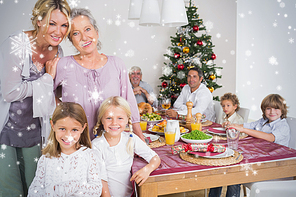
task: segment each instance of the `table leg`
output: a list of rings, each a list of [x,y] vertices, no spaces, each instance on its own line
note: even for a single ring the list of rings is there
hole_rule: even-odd
[[[139,197],[157,197],[158,195],[158,188],[157,183],[145,183],[145,184],[139,187],[137,185],[137,189],[138,191]]]

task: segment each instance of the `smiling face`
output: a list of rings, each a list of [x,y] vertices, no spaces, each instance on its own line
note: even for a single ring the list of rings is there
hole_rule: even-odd
[[[192,92],[194,92],[199,87],[201,82],[203,78],[204,77],[199,77],[198,72],[194,70],[190,70],[188,73],[187,80],[189,87],[190,85],[191,91]]]
[[[116,138],[120,137],[122,130],[123,132],[128,122],[128,118],[126,112],[122,109],[119,107],[111,106],[105,113],[102,118],[101,121],[104,127],[105,132],[106,130],[105,136],[108,138]]]
[[[75,47],[80,53],[82,55],[86,55],[91,53],[95,51],[97,51],[98,33],[90,22],[90,20],[85,16],[76,16],[72,21],[72,25],[70,35],[72,42]]]
[[[265,115],[269,120],[269,122],[271,122],[275,120],[276,120],[281,117],[282,114],[281,109],[271,108],[273,107],[267,107],[265,110]]]
[[[232,101],[230,100],[223,100],[221,103],[221,105],[225,114],[228,116],[226,117],[229,117],[234,114],[235,110],[237,109],[237,105],[233,105]]]
[[[52,46],[56,46],[60,44],[66,35],[67,34],[68,26],[69,26],[67,18],[60,10],[56,9],[51,12],[49,23],[47,28],[46,20],[48,19],[44,18],[43,20],[37,22],[38,25],[40,29],[39,30],[38,34],[42,34],[42,36],[47,43]]]
[[[137,71],[132,71],[134,72],[130,73],[129,78],[130,76],[130,80],[133,86],[135,87],[139,86],[140,82],[142,79],[142,75],[140,70],[135,70]]]
[[[76,145],[79,141],[80,137],[84,130],[86,126],[86,124],[83,126],[76,120],[72,118],[68,117],[65,118],[57,120],[55,124],[51,121],[51,124],[53,129],[55,133],[55,136],[61,148],[61,152],[68,155],[76,151]]]

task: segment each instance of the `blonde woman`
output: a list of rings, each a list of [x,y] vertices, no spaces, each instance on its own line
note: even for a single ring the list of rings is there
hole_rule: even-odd
[[[56,64],[63,53],[59,45],[68,34],[70,30],[70,8],[66,0],[38,0],[36,3],[32,13],[32,18],[33,30],[19,32],[8,37],[1,46],[0,53],[0,82],[1,86],[0,91],[0,143],[2,147],[2,153],[6,156],[0,163],[0,193],[4,196],[27,196],[27,191],[33,179],[36,168],[36,160],[40,157],[41,137],[46,137],[46,131],[50,131],[49,122],[49,116],[53,113],[55,106],[55,102],[53,94],[53,79],[55,75]],[[14,51],[13,45],[18,42],[26,44],[26,50]]]
[[[131,111],[128,103],[124,98],[118,96],[110,97],[103,102],[100,107],[98,113],[98,121],[93,132],[101,137],[96,138],[92,141],[93,149],[98,150],[99,157],[103,163],[101,173],[102,171],[102,179],[108,182],[108,184],[111,196],[118,197],[130,197],[132,193],[132,185],[131,181],[135,181],[140,186],[146,181],[152,171],[154,171],[160,164],[160,159],[157,154],[144,143],[138,136],[133,134],[132,130],[131,115]],[[133,159],[134,153],[144,158],[148,163],[147,165],[135,173],[131,177],[131,167],[133,163]],[[127,124],[130,126],[130,132],[125,132],[124,130]],[[99,130],[100,126],[103,126],[104,130]],[[107,172],[104,176],[103,172]]]

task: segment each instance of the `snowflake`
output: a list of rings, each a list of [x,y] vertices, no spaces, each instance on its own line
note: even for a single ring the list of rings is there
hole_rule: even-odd
[[[3,152],[0,154],[0,158],[4,159],[5,158],[5,154]]]
[[[101,95],[103,92],[101,91],[98,92],[96,86],[95,89],[93,92],[89,91],[88,91],[90,95],[89,101],[90,100],[94,100],[94,101],[96,105],[98,101],[102,101],[103,99]]]
[[[121,21],[120,20],[116,20],[115,23],[116,26],[120,26],[121,25]]]
[[[178,78],[182,80],[184,77],[185,79],[185,73],[183,71],[179,71],[177,75]]]
[[[192,62],[196,65],[199,65],[201,63],[199,58],[195,57]]]
[[[7,145],[3,144],[2,143],[1,148],[2,150],[6,150],[7,149]]]
[[[170,49],[166,49],[166,54],[171,55],[172,55],[172,51]]]
[[[251,108],[252,111],[256,111],[257,110],[257,106],[256,105],[252,105]]]
[[[277,23],[275,21],[273,24],[273,27],[277,27]]]
[[[151,38],[154,39],[155,37],[155,35],[152,35]]]
[[[117,14],[119,15],[116,15],[116,18],[119,19],[121,18],[121,15]]]
[[[31,127],[29,126],[27,126],[27,130],[30,131],[31,129]]]
[[[269,64],[274,65],[278,65],[277,58],[276,58],[273,56],[269,58]]]
[[[36,162],[38,162],[38,158],[36,156],[34,159],[34,162],[38,163]]]
[[[131,27],[134,27],[135,25],[135,23],[134,22],[130,22],[127,24]]]
[[[217,38],[220,38],[221,36],[220,32],[219,34],[218,32],[216,35]]]
[[[206,26],[207,30],[211,31],[209,30],[213,29],[214,26],[213,23],[214,22],[208,21],[204,24]]]
[[[0,0],[0,4],[3,4],[3,0]]]
[[[24,34],[19,34],[19,36],[10,37],[12,46],[11,49],[13,50],[9,53],[11,54],[14,53],[14,54],[19,56],[20,59],[21,57],[22,63],[23,63],[26,57],[25,58],[25,54],[27,57],[28,55],[31,51],[37,54],[38,53],[31,49],[31,44],[33,47],[33,49],[36,42],[34,41],[38,38],[35,38],[30,41],[31,40],[27,41],[26,39],[26,35]]]
[[[231,53],[229,54],[234,55],[235,53],[235,51],[233,50],[229,52]]]
[[[23,134],[22,132],[18,132],[18,134],[17,134],[20,138],[21,136],[22,138]]]
[[[289,43],[292,43],[290,44],[294,43],[294,39],[292,38],[290,38],[289,41]]]
[[[168,66],[164,66],[162,69],[162,74],[168,76],[172,74],[172,69]]]
[[[239,16],[242,18],[246,17],[245,16],[245,14],[241,13],[239,13]]]
[[[281,8],[284,8],[285,7],[285,3],[283,2],[281,2],[280,5]]]
[[[14,66],[13,69],[14,72],[17,72],[18,71],[18,67],[16,66]]]
[[[248,49],[245,53],[246,56],[251,56],[251,51],[249,50]]]
[[[133,57],[135,54],[134,50],[128,50],[125,54],[126,57]]]
[[[279,91],[283,90],[282,89],[282,86],[279,85],[275,88]]]
[[[112,19],[108,19],[107,22],[108,25],[111,25],[113,23]]]
[[[64,87],[67,85],[67,80],[62,80],[61,84],[63,88]]]
[[[78,6],[78,2],[79,3],[81,2],[78,0],[69,0],[69,5],[72,9],[73,8]]]
[[[252,13],[251,9],[249,12],[248,10],[248,14],[251,15]]]

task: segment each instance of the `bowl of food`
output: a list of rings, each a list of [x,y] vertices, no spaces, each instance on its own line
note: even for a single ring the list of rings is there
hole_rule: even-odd
[[[158,124],[155,125],[151,128],[148,129],[149,132],[150,130],[150,132],[162,135],[164,135],[164,130],[165,126],[158,126]],[[180,133],[183,134],[189,132],[189,130],[181,126],[180,127]]]
[[[143,114],[141,117],[141,119],[147,121],[148,124],[155,124],[163,120],[161,116],[155,113],[145,113],[147,114]]]
[[[182,141],[186,142],[187,143],[205,143],[210,142],[213,138],[213,136],[205,133],[201,131],[197,130],[194,130],[189,133],[185,134],[181,136]]]

